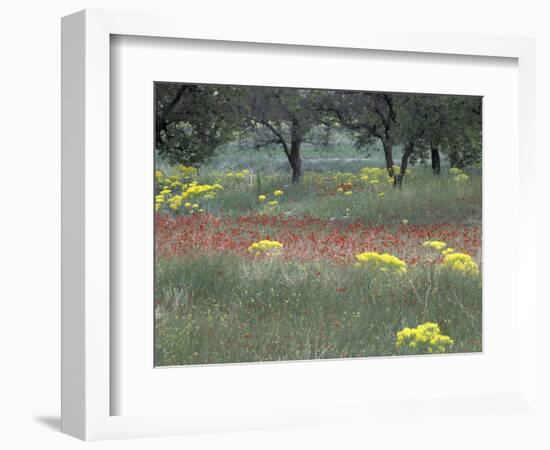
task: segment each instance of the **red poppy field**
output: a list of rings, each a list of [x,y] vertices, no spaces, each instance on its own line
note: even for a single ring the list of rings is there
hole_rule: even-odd
[[[303,261],[322,260],[337,264],[351,264],[354,260],[354,255],[366,250],[382,253],[389,252],[401,258],[410,265],[429,262],[436,263],[441,260],[441,256],[427,255],[421,244],[435,236],[457,252],[479,257],[481,245],[481,225],[471,225],[433,224],[429,225],[364,225],[360,221],[347,224],[340,224],[313,217],[307,217],[298,219],[275,216],[245,216],[236,218],[226,217],[221,218],[210,215],[195,215],[174,217],[170,215],[156,215],[156,250],[159,257],[167,260],[173,258],[191,258],[198,253],[206,251],[228,252],[245,257],[252,257],[247,250],[251,244],[262,239],[268,239],[286,243],[282,259]]]

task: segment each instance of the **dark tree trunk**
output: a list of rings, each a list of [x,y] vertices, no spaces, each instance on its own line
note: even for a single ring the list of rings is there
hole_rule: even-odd
[[[394,176],[393,164],[394,166],[393,157],[393,148],[392,144],[389,140],[383,139],[381,139],[382,142],[385,159],[387,170],[390,177]]]
[[[440,174],[441,167],[440,164],[440,155],[438,146],[434,145],[431,145],[431,164],[433,173],[436,175]]]
[[[398,187],[401,188],[403,179],[405,176],[408,164],[409,159],[414,151],[414,142],[410,142],[405,145],[403,152],[400,169],[399,175],[394,175],[394,187]]]
[[[463,168],[464,164],[459,151],[458,148],[454,147],[455,148],[452,148],[449,156],[450,162],[450,166],[452,167]]]
[[[299,123],[293,119],[291,129],[291,143],[289,153],[287,156],[292,169],[292,182],[296,183],[300,181],[302,174],[302,162],[300,149],[301,149],[302,138]]]

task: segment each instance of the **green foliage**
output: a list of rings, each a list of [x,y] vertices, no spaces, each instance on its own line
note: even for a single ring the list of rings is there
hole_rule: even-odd
[[[399,127],[399,141],[404,142],[413,142],[415,146],[415,154],[411,156],[413,161],[426,159],[428,151],[433,147],[439,149],[448,155],[452,166],[462,167],[476,164],[481,162],[481,98],[466,96],[434,95],[411,94],[400,96],[397,107]]]
[[[238,88],[226,86],[177,84],[156,83],[155,87],[156,131],[156,149],[160,157],[173,164],[178,163],[190,165],[197,165],[206,161],[213,156],[216,149],[220,146],[234,139],[238,126],[237,112],[240,104],[240,92]]]
[[[155,87],[156,101],[156,148],[160,158],[168,162],[199,166],[211,159],[220,148],[231,142],[240,144],[238,148],[254,149],[266,152],[275,148],[282,149],[293,174],[293,181],[299,181],[303,171],[301,166],[303,146],[309,142],[328,148],[335,135],[350,141],[368,156],[371,152],[382,150],[386,167],[392,173],[394,153],[397,147],[407,149],[402,159],[406,162],[426,161],[431,148],[445,154],[453,167],[462,167],[481,163],[481,98],[468,96],[411,94],[260,87],[157,83]]]

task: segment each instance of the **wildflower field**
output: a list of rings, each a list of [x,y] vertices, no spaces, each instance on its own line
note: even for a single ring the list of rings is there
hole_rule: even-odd
[[[306,154],[304,175],[299,183],[291,183],[288,171],[273,156],[269,165],[241,158],[231,160],[232,154],[222,154],[210,163],[197,168],[158,162],[155,174],[155,364],[159,366],[175,365],[384,356],[414,354],[480,352],[482,344],[481,169],[474,167],[454,168],[442,167],[440,175],[433,175],[432,170],[419,164],[408,169],[401,188],[395,188],[386,168],[367,158],[338,161],[317,159],[308,166]]]

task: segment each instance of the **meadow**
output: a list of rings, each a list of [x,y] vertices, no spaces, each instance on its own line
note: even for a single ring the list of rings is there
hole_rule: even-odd
[[[352,148],[342,147],[336,152],[322,152],[312,148],[304,150],[305,172],[300,183],[291,183],[288,165],[280,151],[239,151],[229,147],[210,162],[198,168],[156,162],[155,181],[155,357],[156,366],[383,356],[414,354],[477,352],[482,350],[481,168],[471,167],[460,169],[444,167],[440,175],[434,175],[429,167],[418,165],[407,171],[402,188],[395,188],[378,158],[360,158]]]

